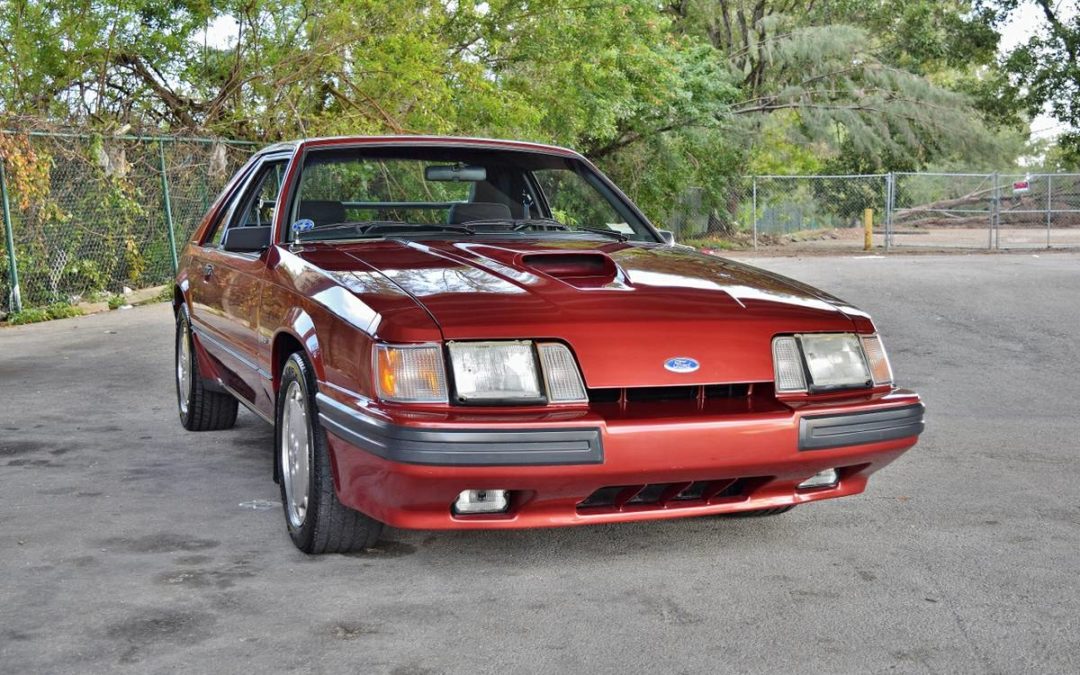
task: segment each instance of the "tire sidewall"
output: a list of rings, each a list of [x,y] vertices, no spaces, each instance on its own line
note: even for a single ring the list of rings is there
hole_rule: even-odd
[[[177,399],[176,403],[178,412],[182,425],[187,429],[195,400],[195,387],[198,376],[197,362],[186,305],[182,304],[177,311],[176,328],[176,337],[174,343],[174,364],[172,376],[174,380]],[[180,380],[177,373],[180,356],[180,340],[186,340],[191,361],[189,365],[189,377],[187,397],[188,404],[186,412],[181,405],[182,390]]]
[[[286,525],[290,536],[301,550],[306,550],[314,538],[320,500],[319,470],[325,442],[316,418],[315,397],[310,368],[305,357],[298,353],[290,356],[283,367],[280,385],[278,391],[275,418],[275,455],[280,477],[280,491]],[[282,423],[288,390],[293,382],[298,382],[305,399],[308,439],[308,503],[304,520],[299,528],[293,526],[288,516],[288,496],[286,486],[285,468],[282,464]]]

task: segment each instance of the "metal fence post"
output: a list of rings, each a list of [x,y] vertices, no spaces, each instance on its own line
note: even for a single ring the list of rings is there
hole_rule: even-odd
[[[1051,228],[1052,206],[1052,174],[1047,174],[1047,205],[1046,218],[1047,240],[1047,248],[1051,249]]]
[[[757,188],[756,175],[752,179],[752,204],[753,216],[752,220],[753,236],[753,248],[756,250],[758,246],[758,225],[757,202]]]
[[[166,168],[164,145],[164,140],[159,140],[159,147],[160,167],[162,190],[162,196],[164,212],[169,240],[173,271],[174,275],[178,270],[178,260],[171,204]]]
[[[11,288],[11,309],[15,312],[22,311],[21,292],[18,277],[18,273],[12,222],[6,180],[4,161],[0,157],[0,194],[2,194],[2,206],[6,248],[8,256],[9,272],[9,277]]]
[[[988,250],[993,250],[994,246],[995,213],[996,207],[997,174],[995,173],[990,176],[992,183],[990,194],[990,204],[988,226]]]
[[[892,222],[895,185],[894,186],[895,177],[893,173],[889,172],[885,177],[885,251],[889,253],[892,243]]]
[[[200,188],[200,193],[202,208],[202,212],[204,213],[209,210],[209,193],[208,178],[209,166],[205,171],[201,173]]]

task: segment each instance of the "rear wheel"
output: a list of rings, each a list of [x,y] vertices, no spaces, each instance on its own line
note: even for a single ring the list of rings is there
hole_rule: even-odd
[[[289,357],[283,369],[278,396],[276,420],[276,439],[281,480],[280,487],[288,531],[293,542],[300,550],[311,554],[352,552],[374,546],[383,528],[381,523],[340,503],[335,493],[326,434],[319,423],[315,401],[316,387],[312,370],[302,353],[295,353]]]
[[[175,348],[176,379],[178,407],[181,423],[188,431],[203,431],[228,429],[234,425],[237,415],[238,401],[228,393],[207,390],[198,368],[186,305],[182,305],[177,312]]]

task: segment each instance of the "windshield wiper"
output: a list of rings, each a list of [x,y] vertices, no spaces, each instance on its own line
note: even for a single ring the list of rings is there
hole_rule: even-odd
[[[621,242],[624,242],[630,240],[628,236],[620,232],[604,228],[578,227],[572,230],[587,232],[612,237]]]
[[[472,227],[506,223],[511,225],[510,232],[520,232],[535,228],[539,231],[585,232],[612,237],[620,241],[627,241],[630,237],[620,232],[603,228],[581,227],[573,227],[551,218],[505,219],[495,219],[468,221]]]
[[[626,241],[629,239],[625,234],[612,230],[604,228],[580,227],[573,227],[560,222],[551,218],[535,218],[533,219],[520,219],[512,222],[519,223],[512,229],[515,231],[525,230],[531,227],[539,225],[541,230],[555,229],[572,232],[577,231],[586,232],[614,237],[620,241]]]
[[[464,225],[444,224],[429,224],[411,223],[387,221],[381,221],[373,223],[362,232],[365,236],[381,230],[396,228],[408,231],[417,231],[456,232],[467,234],[475,234],[475,231],[470,227]]]
[[[373,236],[379,232],[391,229],[396,229],[408,232],[419,231],[448,232],[457,232],[467,234],[475,234],[474,229],[461,225],[439,224],[425,224],[386,220],[372,221],[352,221],[333,223],[323,223],[312,227],[298,234],[303,241],[309,233],[342,230],[353,230],[356,236],[361,237]]]
[[[541,231],[548,231],[553,230],[564,231],[568,231],[572,229],[567,225],[552,218],[532,218],[528,219],[518,219],[513,221],[515,224],[513,231],[521,231],[538,226]]]
[[[368,227],[376,224],[391,223],[398,224],[397,221],[345,221],[343,222],[338,222],[315,224],[299,231],[297,235],[305,235],[312,232],[321,231],[327,231],[349,229],[353,229],[358,233]]]

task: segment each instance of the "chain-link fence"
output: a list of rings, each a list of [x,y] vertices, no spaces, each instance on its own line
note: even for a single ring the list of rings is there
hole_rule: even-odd
[[[249,142],[175,137],[159,138],[0,131],[0,159],[5,237],[0,243],[0,298],[4,309],[98,300],[125,288],[144,288],[168,282],[174,272],[174,257],[224,184],[255,148]]]
[[[81,134],[0,131],[0,173],[5,236],[0,241],[0,310],[101,299],[126,287],[139,288],[166,283],[174,273],[174,257],[225,182],[255,149],[251,142],[175,137],[98,136]],[[754,245],[795,242],[808,247],[863,249],[867,217],[872,226],[871,244],[878,249],[910,247],[986,249],[1080,247],[1080,174],[1026,174],[893,173],[868,175],[766,176],[732,177],[720,194],[708,194],[699,187],[683,192],[665,225],[686,243],[718,235]]]
[[[671,214],[667,224],[679,240],[691,242],[710,235],[742,237],[757,244],[792,243],[810,247],[864,249],[866,218],[871,224],[871,245],[876,248],[904,247],[986,249],[1080,247],[1080,174],[1031,174],[891,173],[866,175],[757,176],[734,179],[720,199],[713,200],[698,187],[686,191]]]
[[[861,246],[864,221],[868,209],[876,227],[883,227],[886,213],[887,187],[886,175],[756,176],[734,179],[721,200],[710,200],[701,188],[693,188],[685,193],[669,218],[668,226],[680,241],[690,241],[710,235],[741,236],[750,239],[754,245],[776,243],[783,237],[809,243],[833,244],[838,240]]]
[[[797,232],[812,233],[822,230],[843,230],[863,227],[866,209],[872,210],[872,217],[883,219],[886,199],[886,184],[884,175],[857,175],[843,176],[829,175],[825,176],[762,176],[754,179],[757,219],[753,227],[759,235],[793,234]]]
[[[893,196],[888,241],[889,246],[953,247],[997,249],[1075,247],[1080,246],[1080,174],[997,174],[898,173],[893,175]]]

